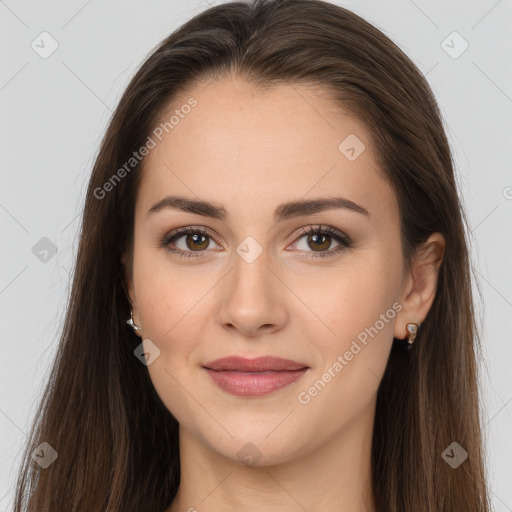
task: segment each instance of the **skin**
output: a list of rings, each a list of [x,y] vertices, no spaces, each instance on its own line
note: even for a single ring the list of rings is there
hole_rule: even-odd
[[[156,344],[161,354],[147,367],[152,381],[164,404],[180,423],[181,482],[177,496],[166,512],[197,511],[274,511],[319,510],[375,511],[370,481],[371,439],[377,392],[394,338],[406,339],[406,322],[423,322],[433,302],[445,241],[438,232],[431,236],[410,272],[406,274],[401,250],[398,205],[393,191],[380,175],[372,143],[364,126],[304,85],[280,86],[262,94],[237,77],[226,77],[188,90],[173,102],[171,112],[193,96],[199,104],[145,157],[143,175],[136,203],[133,260],[127,283],[139,336]],[[237,397],[218,388],[201,366],[208,361],[233,354],[249,357],[273,355],[306,363],[311,369],[295,383],[261,397]],[[274,210],[282,202],[340,195],[368,209],[369,217],[347,209],[332,209],[274,223]],[[211,234],[202,246],[201,258],[181,258],[158,245],[167,232],[184,226],[205,227]],[[211,201],[224,206],[228,215],[224,221],[168,208],[148,217],[150,206],[170,194]],[[402,307],[384,325],[337,374],[331,370],[338,356],[346,353],[357,336],[391,309],[394,302]],[[353,246],[333,254],[339,243],[335,239],[318,249],[299,228],[320,225],[334,227],[352,238]],[[337,147],[350,134],[356,134],[367,148],[352,162]],[[263,252],[250,264],[235,251],[248,235],[255,239]],[[305,405],[297,397],[320,379],[330,366],[332,379]],[[173,246],[192,253],[193,243],[185,233]],[[244,447],[254,459],[245,465],[237,453]],[[331,252],[332,256],[314,257],[320,252]]]

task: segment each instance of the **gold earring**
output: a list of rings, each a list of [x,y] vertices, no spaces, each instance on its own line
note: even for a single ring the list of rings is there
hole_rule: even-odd
[[[415,339],[417,335],[418,329],[420,324],[414,323],[406,323],[406,328],[408,332],[408,342],[409,344],[413,344]]]

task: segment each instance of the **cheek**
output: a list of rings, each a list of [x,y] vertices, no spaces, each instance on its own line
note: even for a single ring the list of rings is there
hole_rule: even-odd
[[[178,269],[172,268],[168,264],[159,267],[153,266],[150,271],[140,271],[137,295],[138,307],[143,327],[144,338],[149,338],[160,350],[159,356],[147,368],[155,390],[166,407],[182,424],[186,425],[197,415],[197,404],[193,398],[198,392],[190,388],[190,380],[195,378],[194,372],[198,371],[200,340],[204,339],[202,326],[208,316],[204,310],[204,303],[201,299],[210,287]]]
[[[320,431],[327,437],[352,424],[354,419],[369,413],[372,408],[387,362],[393,339],[393,324],[396,311],[390,305],[386,307],[378,301],[372,302],[367,301],[363,307],[348,309],[339,313],[337,322],[333,323],[336,334],[335,343],[318,342],[316,347],[322,354],[322,364],[302,384],[295,392],[296,408],[299,413],[296,417],[310,418],[303,422],[299,435],[304,439],[313,439]]]
[[[330,353],[348,348],[351,341],[359,338],[364,343],[365,339],[376,337],[387,339],[392,332],[396,310],[392,308],[399,289],[399,265],[391,259],[395,255],[389,255],[387,259],[377,251],[361,251],[352,255],[335,267],[327,269],[307,269],[300,275],[295,275],[293,290],[306,307],[303,321],[307,319],[309,332],[321,350]]]
[[[302,288],[297,291],[316,314],[308,314],[307,334],[321,355],[321,364],[301,388],[302,398],[297,396],[299,403],[323,410],[319,417],[339,414],[342,410],[351,415],[368,405],[375,395],[386,366],[393,339],[394,324],[401,305],[396,300],[399,282],[399,258],[398,264],[380,254],[370,252],[358,255],[356,259],[329,274],[329,289],[319,286],[318,282],[310,279],[304,280]],[[335,403],[340,409],[335,413],[332,408]]]
[[[194,339],[194,331],[199,328],[198,319],[206,315],[201,308],[201,300],[211,285],[208,276],[197,267],[193,268],[177,265],[168,260],[169,256],[165,255],[160,249],[158,254],[149,254],[139,260],[139,266],[135,268],[134,276],[137,295],[137,303],[145,336],[162,345],[164,350],[179,349],[188,346],[187,339]],[[179,344],[172,342],[177,339],[181,340]]]

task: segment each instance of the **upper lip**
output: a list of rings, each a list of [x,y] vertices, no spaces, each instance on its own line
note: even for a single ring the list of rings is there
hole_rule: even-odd
[[[203,367],[213,370],[222,371],[235,371],[252,372],[275,371],[288,371],[308,368],[308,366],[302,363],[291,360],[278,357],[268,356],[259,357],[252,359],[236,356],[227,356],[204,364]]]

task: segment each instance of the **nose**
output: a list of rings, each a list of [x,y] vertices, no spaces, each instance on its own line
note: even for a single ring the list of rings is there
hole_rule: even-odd
[[[289,313],[286,303],[291,293],[278,274],[276,267],[272,262],[268,252],[264,249],[255,259],[245,257],[243,252],[234,256],[234,262],[231,270],[224,280],[221,305],[218,311],[218,321],[224,328],[237,331],[247,337],[255,337],[260,334],[269,334],[283,328],[288,321]]]

